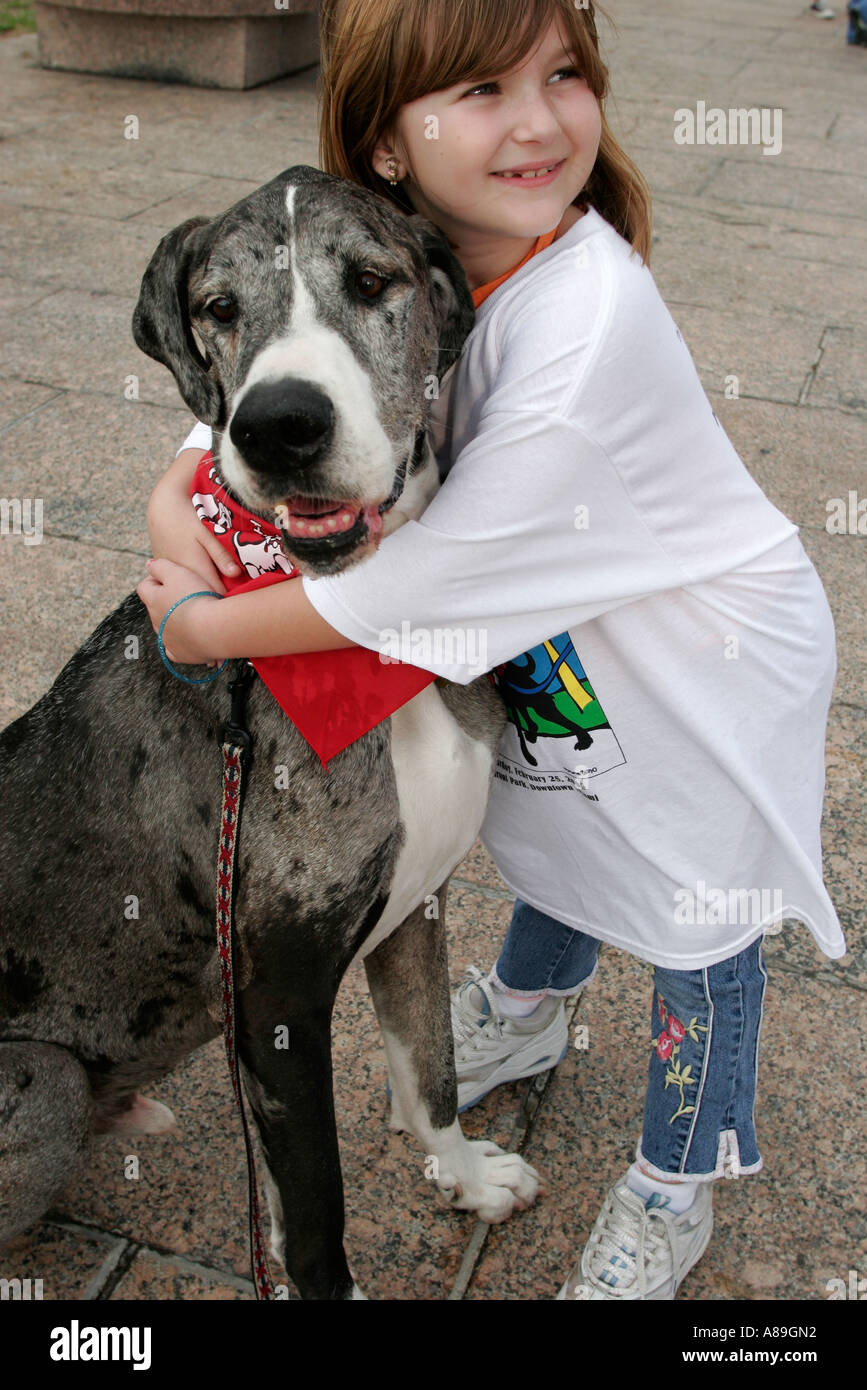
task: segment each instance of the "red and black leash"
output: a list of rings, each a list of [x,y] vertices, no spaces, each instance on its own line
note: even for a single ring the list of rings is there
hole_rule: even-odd
[[[228,688],[232,698],[230,717],[222,727],[219,736],[223,760],[222,801],[217,873],[216,917],[222,993],[224,1042],[236,1101],[241,1117],[248,1167],[249,1221],[252,1271],[257,1300],[271,1300],[276,1296],[267,1260],[261,1226],[254,1154],[246,1113],[236,1043],[236,980],[234,948],[234,879],[244,787],[245,768],[252,752],[252,737],[245,723],[246,696],[257,672],[248,661],[240,661]]]

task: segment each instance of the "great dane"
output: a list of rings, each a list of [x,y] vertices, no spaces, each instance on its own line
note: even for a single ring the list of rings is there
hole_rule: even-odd
[[[217,731],[227,716],[225,682],[182,685],[162,666],[145,609],[134,594],[102,622],[38,703],[0,736],[0,1244],[36,1221],[85,1162],[94,1132],[161,1128],[171,1112],[137,1094],[219,1033],[220,995],[213,912],[221,779]],[[457,1118],[443,914],[429,911],[480,828],[504,712],[486,677],[464,687],[437,681],[334,758],[326,770],[259,680],[252,687],[247,715],[255,743],[240,840],[236,915],[240,973],[238,1044],[246,1090],[264,1152],[274,1249],[304,1298],[360,1298],[343,1253],[343,1198],[331,1081],[331,1015],[340,980],[351,961],[363,958],[387,1054],[394,1127],[411,1131],[438,1168],[437,1185],[453,1205],[495,1222],[536,1199],[539,1176],[519,1157],[463,1136]],[[265,520],[282,519],[285,552],[308,575],[335,572],[368,556],[382,535],[421,511],[438,485],[435,457],[426,437],[428,386],[456,360],[474,316],[461,268],[435,226],[346,181],[297,165],[214,219],[192,219],[163,238],[144,276],[133,328],[139,347],[169,367],[189,408],[215,428],[215,458],[229,491]],[[317,497],[342,510],[327,535],[310,514]],[[275,789],[275,764],[287,767],[289,791]],[[288,1025],[289,1047],[275,1048],[276,1030]],[[134,923],[123,914],[131,895],[140,905]],[[138,638],[139,660],[127,660],[131,637]]]

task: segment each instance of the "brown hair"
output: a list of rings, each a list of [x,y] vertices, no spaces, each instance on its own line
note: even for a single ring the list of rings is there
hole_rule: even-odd
[[[324,172],[346,177],[393,201],[405,213],[414,210],[400,184],[392,187],[373,168],[371,155],[380,137],[391,129],[402,106],[423,96],[465,81],[480,81],[508,72],[528,56],[554,17],[581,59],[582,71],[601,108],[601,139],[596,163],[578,201],[592,205],[633,247],[649,264],[652,215],[651,198],[646,181],[612,135],[603,108],[609,92],[608,69],[600,57],[595,16],[597,10],[611,18],[592,0],[578,7],[572,0],[320,0],[321,91],[320,162]]]

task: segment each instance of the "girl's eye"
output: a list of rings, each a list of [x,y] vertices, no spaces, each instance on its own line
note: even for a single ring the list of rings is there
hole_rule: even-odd
[[[206,310],[219,324],[224,325],[232,324],[237,316],[237,305],[229,296],[216,296],[206,304]]]
[[[387,282],[375,272],[365,270],[356,277],[355,284],[357,291],[364,299],[372,301],[379,297],[384,290]]]
[[[496,81],[490,81],[479,84],[475,87],[467,91],[464,95],[471,96],[486,89],[495,89],[498,85]],[[570,76],[580,76],[577,68],[573,67],[560,68],[553,76],[558,76],[565,73]]]

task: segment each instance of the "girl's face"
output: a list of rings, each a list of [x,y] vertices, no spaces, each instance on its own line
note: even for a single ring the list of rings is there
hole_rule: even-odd
[[[395,126],[393,144],[384,139],[374,150],[374,168],[387,178],[386,160],[390,154],[398,160],[398,175],[416,211],[432,220],[451,240],[473,286],[508,270],[538,236],[558,226],[566,209],[583,188],[595,164],[601,135],[601,112],[595,96],[581,74],[576,52],[567,52],[557,22],[553,22],[525,63],[493,81],[473,86],[467,82],[429,94],[401,108]],[[554,167],[543,178],[514,176],[527,167]]]

